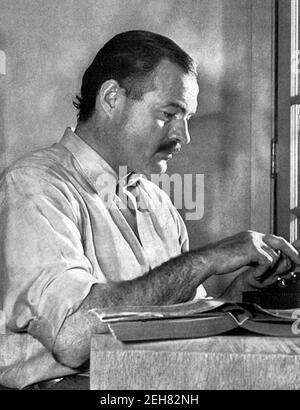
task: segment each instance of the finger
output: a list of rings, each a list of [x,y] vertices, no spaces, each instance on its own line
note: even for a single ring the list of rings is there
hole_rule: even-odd
[[[259,262],[261,264],[265,264],[269,266],[271,268],[275,266],[281,255],[280,251],[278,251],[276,252],[275,250],[268,246],[265,245],[260,248],[260,257],[261,255]]]
[[[294,266],[293,262],[286,255],[282,254],[275,265],[269,269],[262,275],[261,276],[259,280],[263,285],[264,287],[276,283],[279,277],[284,278],[288,278],[292,276],[289,272]]]
[[[275,272],[278,276],[279,274],[281,275],[284,273],[288,273],[292,270],[293,270],[295,266],[291,259],[286,256],[287,255],[282,254],[277,263],[274,267]]]
[[[278,277],[279,279],[278,275],[271,275],[267,277],[261,282],[260,283],[260,288],[265,288],[269,286],[273,285],[278,282]]]
[[[263,274],[262,273],[258,279],[257,277],[257,279],[261,285],[262,288],[266,287],[275,283],[276,283],[280,275],[276,273],[273,269],[268,269]]]
[[[283,279],[290,279],[294,277],[293,273],[291,272],[287,272],[289,273],[278,274],[278,280]]]
[[[299,265],[300,263],[300,257],[298,252],[294,246],[288,242],[283,238],[274,236],[275,235],[266,235],[262,238],[264,242],[271,247],[276,250],[280,250],[291,259],[294,263]]]
[[[263,288],[264,286],[262,282],[262,278],[266,273],[269,269],[267,265],[260,265],[254,268],[250,268],[246,273],[248,273],[248,283],[255,288]]]
[[[269,270],[268,272],[267,270],[267,275],[262,275],[259,281],[260,285],[260,288],[265,288],[272,285],[276,284],[279,281],[283,279],[289,279],[295,276],[291,272],[280,274],[279,272],[275,271],[273,272]]]
[[[255,275],[260,288],[264,288],[276,283],[277,282],[280,275],[275,272],[275,271],[271,269],[267,269],[267,270],[259,272],[258,270]]]

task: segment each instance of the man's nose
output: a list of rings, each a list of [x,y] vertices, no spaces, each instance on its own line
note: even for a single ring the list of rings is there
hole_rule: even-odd
[[[175,124],[174,124],[170,134],[171,138],[175,138],[179,140],[181,142],[185,144],[189,144],[191,138],[190,137],[188,126],[188,121],[185,119],[177,119]]]

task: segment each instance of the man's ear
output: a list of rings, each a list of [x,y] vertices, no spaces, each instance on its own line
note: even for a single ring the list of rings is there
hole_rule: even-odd
[[[109,117],[113,117],[112,116],[117,107],[118,100],[123,93],[122,94],[123,89],[119,86],[118,82],[114,80],[106,80],[101,86],[98,96],[98,102]]]

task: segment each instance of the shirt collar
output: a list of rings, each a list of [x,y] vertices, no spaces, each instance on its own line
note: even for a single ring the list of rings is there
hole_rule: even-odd
[[[105,186],[105,189],[110,191],[115,194],[118,186],[127,187],[135,185],[140,180],[143,175],[141,174],[119,172],[122,175],[118,175],[113,168],[109,165],[105,159],[92,148],[68,127],[65,131],[60,143],[71,152],[79,164],[81,169],[91,185],[92,185],[97,192],[100,192]],[[126,169],[123,166],[123,171]]]

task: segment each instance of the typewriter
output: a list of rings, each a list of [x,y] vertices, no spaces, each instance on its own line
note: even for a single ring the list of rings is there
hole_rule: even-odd
[[[263,308],[272,309],[291,309],[300,308],[300,272],[295,272],[294,277],[287,279],[279,279],[278,282],[268,287],[258,291],[251,291],[243,292],[243,302],[248,302],[257,304]]]

